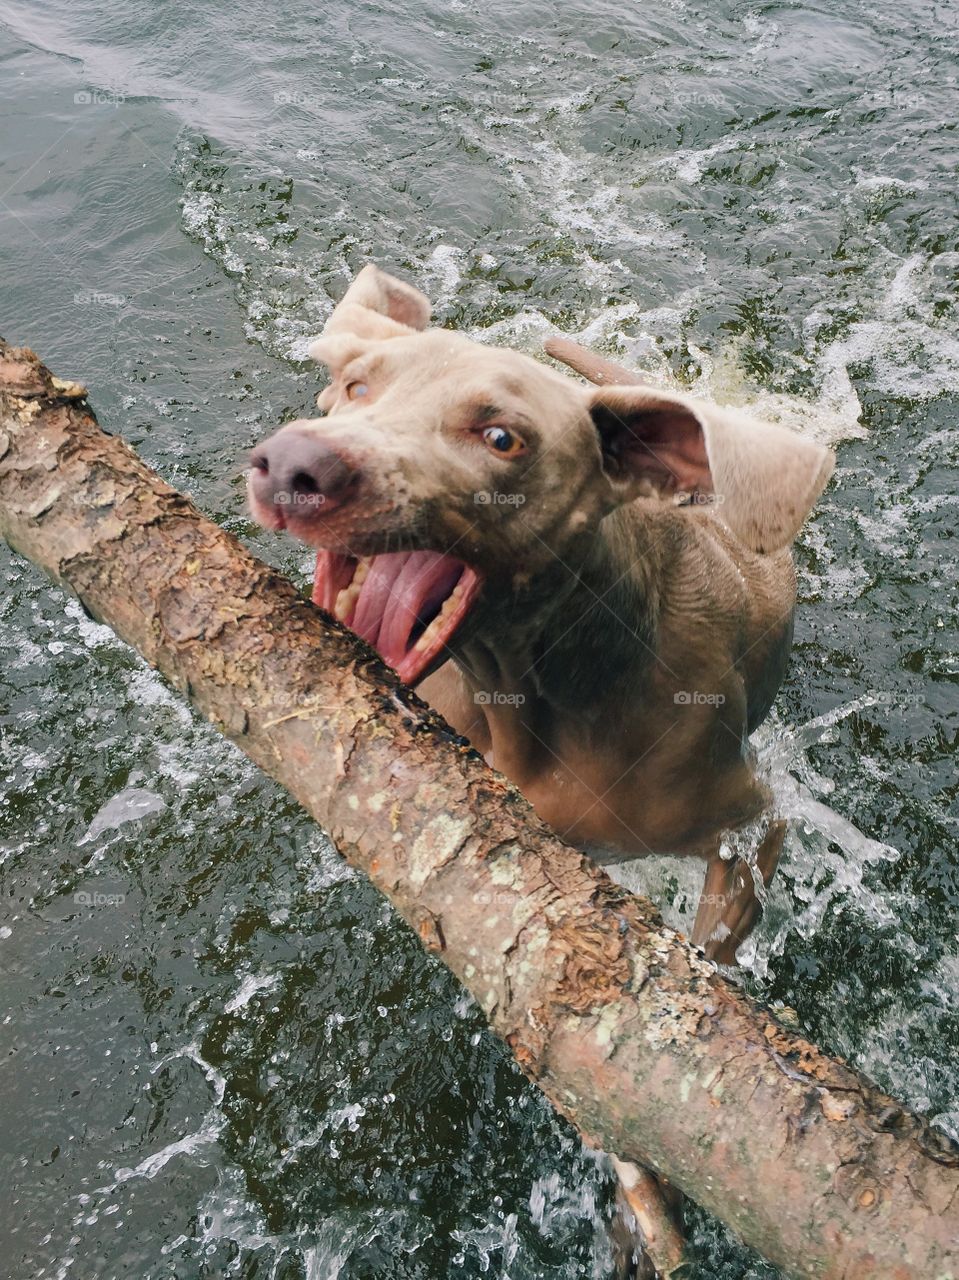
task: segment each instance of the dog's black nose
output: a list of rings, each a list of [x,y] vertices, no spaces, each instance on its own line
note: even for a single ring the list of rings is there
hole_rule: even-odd
[[[251,452],[251,477],[254,495],[262,503],[299,518],[322,514],[336,508],[346,499],[355,479],[355,473],[345,460],[328,445],[309,432],[296,429],[283,428]]]

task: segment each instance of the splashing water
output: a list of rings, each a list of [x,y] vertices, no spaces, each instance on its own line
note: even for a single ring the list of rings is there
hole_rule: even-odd
[[[882,927],[896,920],[896,901],[868,888],[868,868],[896,860],[900,855],[895,848],[867,837],[854,824],[816,797],[835,792],[835,782],[816,773],[807,753],[812,746],[828,742],[834,726],[861,709],[878,703],[875,695],[865,695],[794,728],[785,728],[774,715],[753,737],[757,771],[772,793],[771,814],[790,820],[784,851],[771,892],[763,888],[755,864],[755,854],[765,829],[765,819],[726,836],[720,850],[722,858],[738,858],[753,870],[766,917],[736,953],[740,966],[762,980],[768,977],[770,963],[782,952],[791,934],[813,939],[827,913],[835,903],[851,904],[867,920]],[[704,864],[697,859],[652,857],[608,869],[617,882],[656,901],[670,926],[690,936],[702,885]]]
[[[607,11],[600,2],[543,15],[521,4],[335,8],[189,5],[7,0],[0,86],[21,122],[4,153],[7,337],[32,343],[59,371],[87,382],[104,424],[128,437],[153,466],[297,582],[310,574],[302,550],[253,527],[243,515],[241,459],[257,438],[310,408],[321,380],[305,351],[358,267],[371,258],[425,288],[443,325],[539,355],[545,335],[563,331],[664,383],[713,396],[840,446],[836,478],[796,546],[801,594],[792,671],[754,749],[791,832],[758,929],[742,948],[744,985],[953,1133],[958,1124],[959,961],[955,789],[958,584],[954,546],[959,378],[951,139],[950,13],[886,3],[744,14],[734,7]],[[17,1273],[36,1277],[266,1275],[275,1280],[599,1279],[609,1275],[609,1172],[554,1116],[485,1032],[478,1012],[298,811],[103,629],[5,553],[0,559],[0,876],[9,913],[0,928],[10,1049],[31,1067],[11,1076],[3,1144],[17,1182],[2,1196]],[[693,1214],[694,1280],[776,1280],[777,1275],[704,1214]],[[688,932],[703,873],[699,861],[660,860],[620,869]]]

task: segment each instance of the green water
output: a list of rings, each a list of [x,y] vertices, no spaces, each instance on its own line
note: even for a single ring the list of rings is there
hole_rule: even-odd
[[[959,859],[956,848],[957,614],[957,59],[957,10],[941,4],[670,4],[637,11],[610,4],[331,4],[0,0],[0,98],[6,124],[0,167],[1,333],[33,346],[59,374],[85,380],[103,422],[258,553],[301,582],[311,569],[304,550],[249,524],[242,498],[245,450],[281,421],[307,409],[320,382],[304,351],[353,273],[369,258],[410,278],[434,298],[438,322],[533,352],[556,329],[722,399],[750,404],[838,446],[837,476],[797,549],[802,592],[793,669],[758,747],[794,833],[764,921],[744,957],[749,989],[795,1009],[807,1033],[958,1133]],[[469,1278],[577,1280],[608,1275],[609,1174],[520,1077],[463,995],[285,797],[189,712],[126,650],[22,562],[0,551],[0,950],[3,990],[0,1131],[0,1269],[16,1280]],[[695,1214],[696,1280],[765,1280],[779,1274]],[[695,888],[686,867],[663,863],[624,876],[652,887],[679,921]]]

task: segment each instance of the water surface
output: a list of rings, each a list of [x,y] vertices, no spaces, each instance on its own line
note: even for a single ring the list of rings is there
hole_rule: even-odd
[[[935,3],[668,3],[650,11],[605,3],[255,3],[0,0],[0,98],[7,123],[0,176],[3,336],[33,345],[57,373],[86,381],[104,425],[123,433],[156,469],[298,582],[310,573],[305,551],[249,524],[241,502],[244,451],[308,405],[321,382],[304,351],[355,271],[370,258],[412,279],[434,299],[438,322],[535,353],[546,333],[567,331],[661,377],[762,411],[838,445],[837,477],[797,546],[802,598],[792,671],[758,747],[795,830],[763,924],[744,956],[749,989],[794,1010],[804,1031],[956,1134],[959,967],[956,926],[957,569],[956,9]],[[61,1280],[199,1277],[574,1280],[607,1275],[608,1175],[485,1034],[476,1010],[366,883],[346,870],[316,828],[104,629],[10,553],[0,552],[0,886],[3,892],[3,1275]],[[762,1280],[778,1275],[703,1215],[695,1215],[696,1280]],[[677,921],[698,889],[689,867],[663,862],[626,877],[650,885]]]

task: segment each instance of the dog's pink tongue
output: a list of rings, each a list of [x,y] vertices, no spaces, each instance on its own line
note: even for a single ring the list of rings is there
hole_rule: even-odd
[[[437,552],[417,551],[413,552],[383,553],[363,562],[365,573],[349,617],[343,617],[351,629],[379,651],[384,660],[396,669],[405,681],[412,683],[442,654],[445,645],[469,608],[480,584],[477,574],[455,558]],[[356,559],[321,550],[316,563],[313,601],[333,613],[339,594],[350,584],[358,568]],[[425,630],[438,616],[448,600],[442,623],[434,628],[419,649],[414,647]],[[459,583],[464,587],[456,601],[449,599]]]
[[[462,563],[440,553],[430,552],[417,552],[410,556],[395,581],[385,610],[377,644],[380,653],[394,668],[398,667],[408,650],[411,633],[419,617],[425,619],[436,611],[452,590],[464,570]]]
[[[373,559],[360,591],[351,625],[352,629],[372,646],[382,648],[379,642],[383,629],[383,623],[397,582],[412,553],[383,553]]]

